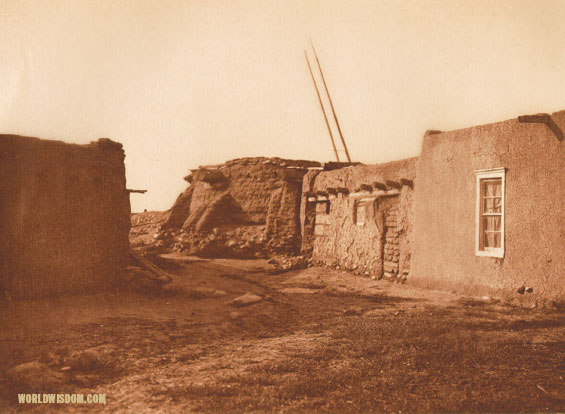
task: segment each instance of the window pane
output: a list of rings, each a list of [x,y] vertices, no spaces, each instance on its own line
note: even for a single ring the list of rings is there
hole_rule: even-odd
[[[500,231],[501,229],[501,217],[499,216],[484,216],[483,219],[484,219],[483,223],[485,232],[486,231]]]
[[[501,211],[502,199],[500,198],[494,198],[493,201],[493,212],[498,213],[502,212]]]
[[[494,202],[492,198],[487,198],[485,199],[484,200],[484,205],[483,212],[486,213],[493,213],[494,211]]]
[[[495,196],[500,197],[501,195],[501,180],[499,179],[491,179],[487,180],[484,180],[484,196],[486,197],[490,197]]]
[[[493,233],[489,232],[485,232],[484,235],[484,244],[485,248],[489,247],[493,247],[494,243],[494,237]]]
[[[486,213],[501,213],[502,211],[501,206],[502,208],[502,199],[500,198],[486,198],[484,199],[483,208],[483,212]]]
[[[316,204],[316,213],[321,214],[328,214],[329,212],[329,203],[327,202],[320,202]]]
[[[500,179],[498,179],[493,183],[494,189],[494,195],[498,197],[501,197],[502,193],[502,183]]]
[[[484,234],[484,245],[486,249],[488,247],[493,248],[500,248],[501,246],[501,232],[497,232],[485,231]]]
[[[496,232],[495,234],[494,232],[494,246],[492,247],[500,248],[501,246],[501,234],[500,232]]]

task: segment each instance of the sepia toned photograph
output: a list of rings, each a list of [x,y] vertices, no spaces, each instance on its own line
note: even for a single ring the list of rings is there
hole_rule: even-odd
[[[564,413],[565,404],[565,0],[0,0],[0,413],[282,413]]]

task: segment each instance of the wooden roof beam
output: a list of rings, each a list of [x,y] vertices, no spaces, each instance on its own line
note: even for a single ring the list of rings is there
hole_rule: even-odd
[[[391,180],[386,180],[385,183],[389,188],[400,189],[401,189],[402,185],[399,182]]]
[[[412,189],[414,188],[414,181],[409,179],[403,178],[400,180],[400,184],[404,186],[407,186]]]

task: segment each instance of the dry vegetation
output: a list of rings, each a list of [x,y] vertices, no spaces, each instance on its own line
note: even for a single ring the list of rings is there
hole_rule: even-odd
[[[179,259],[162,262],[176,278],[172,288],[159,294],[114,292],[76,298],[63,298],[53,302],[29,302],[9,305],[1,315],[0,354],[2,401],[8,412],[93,411],[91,406],[16,406],[13,395],[26,387],[11,381],[5,370],[15,365],[54,354],[50,367],[57,371],[72,352],[97,346],[104,348],[104,362],[88,370],[66,370],[64,381],[53,392],[106,392],[109,405],[95,407],[94,411],[227,412],[559,412],[565,411],[564,344],[565,321],[562,313],[509,307],[352,276],[342,272],[314,268],[275,275],[265,273],[265,261],[201,260]],[[233,307],[227,302],[248,291],[261,296],[264,300],[246,307]]]
[[[232,376],[213,386],[188,387],[182,391],[199,402],[197,406],[201,410],[232,411],[249,410],[268,411],[277,408],[290,412],[302,411],[359,412],[435,412],[439,411],[514,412],[546,410],[559,411],[565,407],[562,396],[565,390],[562,378],[564,342],[540,344],[525,343],[518,333],[525,329],[541,330],[546,327],[563,325],[556,317],[542,318],[527,324],[502,322],[499,327],[491,320],[497,317],[488,311],[465,312],[461,309],[439,310],[431,306],[427,311],[394,316],[384,315],[374,318],[357,317],[341,319],[329,329],[332,338],[322,346],[290,353],[280,360],[254,367],[244,374]],[[485,322],[469,323],[464,320],[468,317],[485,319]]]

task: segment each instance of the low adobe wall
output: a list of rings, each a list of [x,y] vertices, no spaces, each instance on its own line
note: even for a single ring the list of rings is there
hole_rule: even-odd
[[[418,166],[418,188],[415,201],[415,236],[413,267],[413,280],[421,286],[460,290],[466,293],[492,295],[531,304],[563,300],[565,292],[565,208],[565,145],[562,132],[565,128],[565,111],[552,114],[550,123],[524,123],[517,119],[455,131],[426,133]],[[475,256],[476,211],[476,195],[475,170],[505,167],[505,250],[503,258]],[[533,288],[533,293],[520,295],[517,291],[522,285]]]
[[[128,234],[130,227],[130,205],[125,183],[124,153],[121,144],[105,139],[86,145],[76,145],[34,138],[9,135],[0,135],[0,266],[0,288],[15,296],[39,296],[82,291],[113,281],[112,276],[126,266],[129,247]]]
[[[311,252],[314,263],[343,268],[362,274],[405,281],[410,271],[413,214],[412,209],[413,192],[417,158],[403,160],[377,165],[365,165],[353,166],[332,171],[311,172],[304,179],[301,219],[303,234],[302,250],[306,253]],[[363,219],[356,216],[363,213]],[[363,205],[360,210],[359,203]]]

